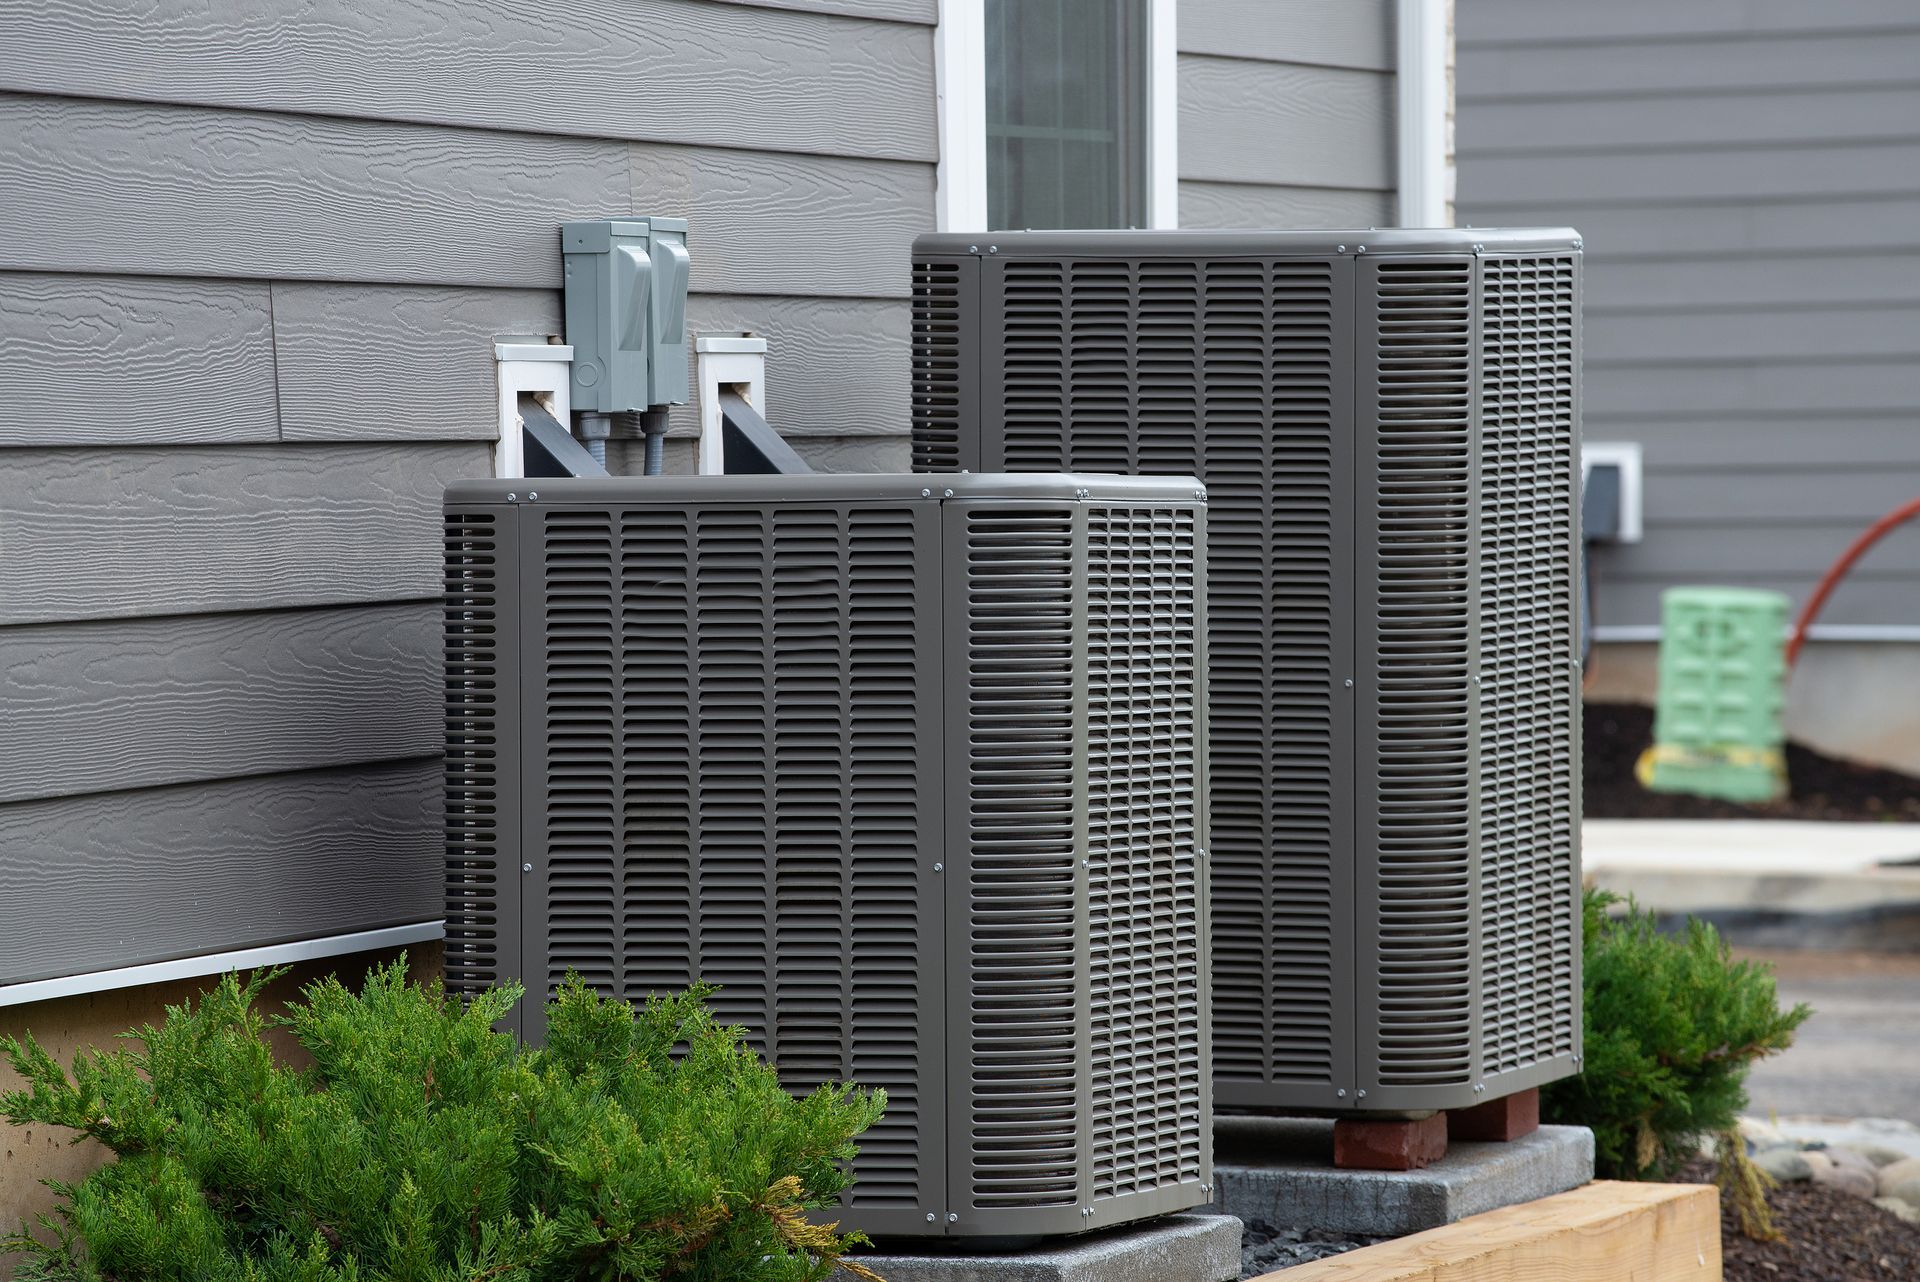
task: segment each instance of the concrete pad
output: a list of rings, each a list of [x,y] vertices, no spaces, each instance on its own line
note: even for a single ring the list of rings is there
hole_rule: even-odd
[[[931,1241],[923,1252],[901,1250],[895,1242],[851,1257],[889,1282],[1233,1282],[1240,1277],[1242,1227],[1239,1220],[1225,1214],[1187,1213],[1167,1216],[1115,1229],[996,1253],[964,1240]],[[847,1282],[848,1276],[843,1269],[832,1274],[834,1282]]]
[[[1452,1143],[1446,1156],[1423,1169],[1407,1171],[1338,1170],[1332,1166],[1333,1122],[1329,1120],[1219,1116],[1216,1120],[1216,1208],[1244,1220],[1371,1236],[1400,1236],[1451,1223],[1462,1218],[1567,1191],[1593,1179],[1593,1135],[1584,1127],[1548,1126],[1510,1143]]]

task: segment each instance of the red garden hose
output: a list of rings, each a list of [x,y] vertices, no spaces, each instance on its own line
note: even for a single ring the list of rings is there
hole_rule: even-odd
[[[1811,626],[1831,594],[1859,558],[1891,530],[1920,514],[1920,498],[1916,498],[1883,516],[1859,536],[1829,568],[1820,580],[1795,621],[1786,652],[1786,662],[1789,670],[1796,661]]]

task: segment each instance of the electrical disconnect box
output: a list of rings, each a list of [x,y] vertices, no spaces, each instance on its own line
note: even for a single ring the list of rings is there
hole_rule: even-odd
[[[572,408],[579,413],[604,414],[644,410],[688,401],[688,359],[686,311],[690,260],[686,244],[687,221],[678,218],[628,217],[562,224],[566,336],[575,353],[572,365]]]

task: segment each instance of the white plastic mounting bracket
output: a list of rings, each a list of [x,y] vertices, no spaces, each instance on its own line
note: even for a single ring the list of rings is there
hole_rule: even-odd
[[[1636,441],[1586,442],[1581,445],[1581,479],[1584,486],[1587,473],[1596,463],[1618,467],[1620,478],[1620,516],[1618,533],[1614,541],[1623,544],[1637,544],[1643,539],[1643,445]]]
[[[724,464],[720,394],[728,390],[738,394],[764,416],[766,412],[764,384],[767,340],[747,332],[700,334],[695,340],[700,428],[697,470],[700,474],[723,474]]]
[[[498,435],[494,452],[496,477],[518,477],[524,475],[524,435],[518,407],[520,394],[530,393],[540,397],[559,424],[570,424],[570,367],[573,356],[573,346],[548,343],[537,336],[496,342]]]

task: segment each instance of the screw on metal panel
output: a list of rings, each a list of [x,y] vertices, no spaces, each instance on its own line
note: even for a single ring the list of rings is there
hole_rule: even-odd
[[[1336,1090],[1336,1096],[1339,1098],[1345,1098],[1348,1092],[1343,1088],[1341,1088]]]
[[[969,245],[969,253],[978,253],[979,249],[977,245]]]
[[[1346,678],[1343,685],[1348,688],[1352,688],[1355,684],[1354,678]]]
[[[530,863],[523,863],[522,869],[523,873],[531,873],[533,870],[533,865]]]
[[[1084,500],[1090,497],[1090,490],[1084,488],[1080,488],[1075,491],[1076,498]]]
[[[1363,254],[1366,252],[1366,245],[1359,245],[1357,248],[1357,252]]]
[[[1205,500],[1207,496],[1205,489],[1197,489],[1194,493],[1194,497],[1198,500]]]
[[[1362,1099],[1367,1096],[1367,1092],[1365,1089],[1361,1089],[1356,1092],[1356,1098]]]
[[[941,873],[944,869],[944,865],[940,862],[936,862],[933,866],[933,871],[936,873]]]
[[[930,497],[932,492],[930,488],[924,488],[921,492],[921,497]]]
[[[1344,244],[1336,245],[1336,252],[1343,254],[1346,252],[1346,247]]]
[[[529,500],[537,500],[538,496],[537,492],[529,492]]]
[[[954,497],[955,491],[950,488],[944,490],[943,497],[950,498]]]
[[[1582,248],[1583,244],[1582,239],[1574,239],[1571,243],[1572,247],[1576,249]]]
[[[1090,858],[1088,859],[1083,859],[1082,862],[1083,867],[1088,868],[1092,867]]]
[[[954,1223],[958,1221],[959,1217],[957,1213],[950,1212],[947,1218],[949,1223]]]
[[[997,253],[998,249],[997,245],[989,245],[989,253]]]
[[[1484,245],[1481,243],[1475,243],[1472,247],[1474,253],[1479,253],[1484,251]]]
[[[516,501],[518,496],[514,493],[510,492],[507,497],[509,501]]]

